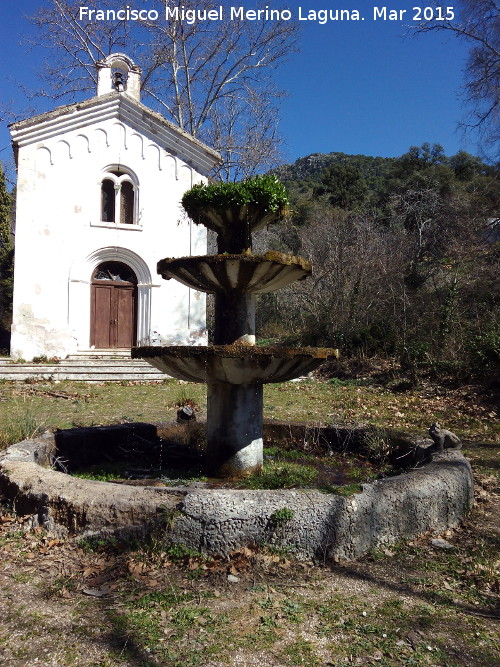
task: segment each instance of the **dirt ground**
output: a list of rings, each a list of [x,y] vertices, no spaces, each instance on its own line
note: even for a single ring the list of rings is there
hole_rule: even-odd
[[[146,545],[125,545],[72,540],[60,541],[42,533],[25,530],[26,521],[13,515],[4,503],[0,510],[0,656],[1,665],[134,665],[280,666],[291,665],[474,665],[492,667],[500,664],[498,635],[499,599],[500,490],[494,477],[477,478],[475,508],[463,526],[442,536],[452,547],[446,549],[433,547],[430,534],[409,543],[388,548],[354,563],[298,563],[286,554],[249,546],[226,559],[206,560],[194,553],[166,551],[159,538]]]
[[[69,539],[64,541],[28,528],[29,518],[16,516],[0,497],[0,664],[7,666],[112,666],[221,667],[226,664],[247,667],[342,667],[346,665],[500,667],[500,499],[498,413],[490,394],[463,387],[455,391],[433,387],[403,394],[342,379],[333,383],[291,383],[286,387],[268,387],[267,418],[314,421],[333,409],[339,424],[361,415],[370,422],[401,428],[416,424],[423,432],[437,419],[459,431],[475,474],[475,506],[463,525],[442,535],[423,535],[414,540],[375,551],[357,562],[297,562],[290,553],[264,545],[249,545],[225,559],[207,559],[181,546],[168,548],[159,534],[144,544],[123,544],[111,541]],[[196,387],[167,383],[160,386],[76,387],[2,386],[0,426],[14,443],[21,439],[11,426],[46,413],[56,417],[58,427],[127,421],[159,421],[169,404],[174,412],[181,401],[194,398],[203,409],[205,398]]]

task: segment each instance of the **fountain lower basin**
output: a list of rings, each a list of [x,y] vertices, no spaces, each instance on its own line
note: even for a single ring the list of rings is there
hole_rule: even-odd
[[[41,526],[57,535],[143,536],[163,525],[165,544],[180,543],[205,553],[225,555],[250,543],[262,543],[289,548],[298,558],[337,559],[355,559],[375,548],[403,539],[411,539],[427,531],[438,533],[457,526],[471,508],[473,501],[473,480],[470,465],[459,450],[446,450],[444,454],[433,455],[431,462],[407,473],[363,485],[362,492],[349,497],[321,493],[314,490],[259,491],[222,489],[136,487],[74,478],[49,467],[58,455],[58,442],[66,442],[62,452],[86,452],[86,443],[105,442],[109,447],[117,436],[117,448],[125,436],[131,443],[134,437],[142,441],[153,433],[164,433],[166,425],[129,424],[118,426],[68,430],[16,444],[0,454],[0,489],[19,514],[31,515],[31,526]],[[325,438],[343,449],[363,437],[362,429],[318,428],[313,435],[309,426],[268,423],[264,430],[280,428],[298,438]],[[408,451],[425,455],[424,439],[387,430],[388,436],[400,443],[406,439]],[[291,510],[293,518],[285,525],[276,526],[272,518],[274,513],[285,508]],[[173,424],[181,441],[189,441],[191,425]],[[202,424],[196,423],[196,438]]]
[[[202,346],[174,346],[158,347],[152,346],[132,348],[132,358],[144,358],[161,371],[182,380],[203,383],[226,383],[237,385],[283,382],[309,373],[326,360],[338,357],[338,351],[331,348],[298,348],[258,347],[250,345],[215,346],[206,347]]]

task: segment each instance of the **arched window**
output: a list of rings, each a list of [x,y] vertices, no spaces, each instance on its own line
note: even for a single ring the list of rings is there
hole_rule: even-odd
[[[101,186],[101,209],[102,211],[101,218],[103,222],[115,222],[115,185],[113,181],[109,179],[103,179]]]
[[[137,279],[133,270],[125,264],[121,262],[109,261],[100,264],[95,270],[93,276],[94,281],[98,280],[111,281],[119,283],[127,283],[137,285]]]
[[[121,168],[116,168],[105,172],[102,177],[101,184],[101,222],[110,224],[131,225],[137,224],[137,199],[138,189],[136,181],[128,172]]]

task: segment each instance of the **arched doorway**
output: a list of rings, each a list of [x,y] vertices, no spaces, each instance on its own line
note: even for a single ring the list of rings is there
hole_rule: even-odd
[[[98,349],[121,348],[130,348],[135,344],[137,327],[136,305],[137,301],[137,277],[133,270],[123,262],[109,261],[100,264],[93,272],[91,290],[90,345]]]

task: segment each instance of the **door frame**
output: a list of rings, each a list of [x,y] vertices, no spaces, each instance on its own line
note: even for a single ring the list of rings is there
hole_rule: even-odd
[[[110,312],[111,319],[109,326],[113,326],[113,319],[115,327],[119,325],[117,316],[118,300],[118,289],[125,289],[132,292],[131,335],[131,346],[135,345],[137,341],[138,288],[137,285],[137,277],[135,282],[107,280],[98,280],[93,277],[101,265],[108,262],[102,262],[93,269],[91,281],[90,316],[90,347],[98,349],[130,349],[127,347],[118,347],[118,331],[115,329],[114,338],[112,342],[112,329],[109,333],[110,344],[108,348],[96,347],[96,335],[97,331],[96,310],[96,289],[98,286],[111,288],[111,310],[116,312]],[[123,264],[136,275],[132,268],[125,262],[117,262]]]
[[[124,263],[133,270],[138,280],[137,291],[137,324],[136,337],[137,345],[148,345],[150,340],[151,326],[152,297],[153,287],[161,287],[160,282],[152,279],[152,270],[143,258],[132,250],[122,246],[109,246],[99,247],[91,252],[75,256],[70,267],[68,286],[68,301],[67,322],[74,344],[74,348],[70,350],[71,353],[90,349],[91,278],[94,274],[94,270],[101,264],[108,261],[115,261]]]

